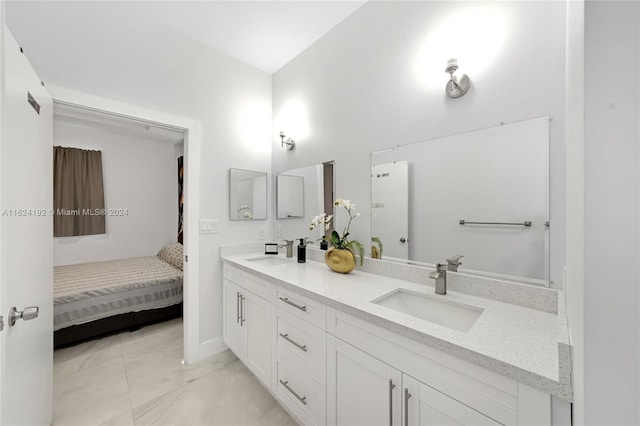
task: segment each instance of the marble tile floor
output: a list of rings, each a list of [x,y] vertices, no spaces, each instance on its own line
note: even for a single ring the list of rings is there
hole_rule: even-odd
[[[134,332],[126,332],[54,351],[54,366],[53,426],[79,425],[83,426],[112,425],[118,426],[141,425],[296,425],[289,415],[235,356],[229,350],[192,365],[182,365],[182,320],[178,319],[146,327]]]

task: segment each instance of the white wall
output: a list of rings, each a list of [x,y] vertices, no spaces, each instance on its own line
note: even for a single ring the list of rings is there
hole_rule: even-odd
[[[112,133],[95,126],[80,126],[54,120],[54,145],[102,151],[103,177],[106,209],[126,209],[126,215],[106,215],[106,234],[85,236],[54,238],[54,265],[60,265],[143,256],[155,255],[165,243],[175,241],[177,237],[178,201],[177,163],[176,148],[174,144]]]
[[[272,233],[263,221],[230,222],[228,218],[228,168],[237,168],[270,172],[271,92],[271,76],[148,21],[145,16],[133,14],[119,2],[15,2],[7,12],[7,24],[20,42],[37,72],[46,84],[56,85],[197,121],[202,124],[202,139],[200,173],[200,216],[204,219],[218,219],[220,233],[200,235],[200,280],[199,284],[200,318],[198,330],[202,357],[211,349],[221,347],[222,323],[222,275],[218,246],[256,240],[262,231],[269,240]],[[106,39],[91,28],[104,22],[118,23]],[[81,35],[76,38],[67,38],[58,26],[77,28]],[[84,11],[80,17],[76,10]]]
[[[272,135],[273,170],[284,170],[306,164],[335,160],[336,198],[348,198],[359,205],[362,216],[353,222],[352,233],[357,240],[367,241],[370,235],[370,211],[364,207],[370,204],[370,152],[394,146],[546,115],[551,116],[551,221],[553,228],[551,242],[551,275],[556,287],[560,286],[564,257],[564,239],[565,153],[564,149],[565,49],[565,3],[560,2],[369,2],[320,40],[276,73],[273,80],[274,131]],[[462,70],[466,66],[473,86],[462,99],[449,99],[443,94],[448,75],[444,71],[448,58],[457,56]],[[280,149],[277,133],[280,129],[297,141],[295,151]]]
[[[640,175],[640,130],[638,126],[640,115],[640,6],[639,2],[587,1],[585,13],[585,128],[584,151],[585,214],[584,257],[584,406],[578,408],[584,415],[584,424],[636,425],[640,423],[639,409],[640,401],[640,332],[639,265],[640,247],[639,224],[640,216],[638,184]]]

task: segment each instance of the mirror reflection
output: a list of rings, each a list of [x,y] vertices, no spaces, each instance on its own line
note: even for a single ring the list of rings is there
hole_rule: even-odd
[[[297,238],[309,237],[310,241],[314,241],[322,236],[322,230],[310,231],[309,227],[311,218],[323,212],[333,215],[333,201],[334,183],[333,162],[326,162],[284,171],[276,174],[276,209],[277,213],[274,234],[278,240],[293,240]]]
[[[372,238],[379,238],[384,247],[384,256],[434,264],[456,255],[463,255],[461,271],[486,272],[502,276],[549,280],[549,118],[544,117],[393,148],[372,153],[371,191],[372,195]]]
[[[276,174],[277,219],[290,219],[303,218],[305,214],[304,205],[304,186],[305,177],[302,175]]]
[[[234,221],[255,220],[264,220],[267,216],[267,173],[233,168],[229,170],[229,219]]]

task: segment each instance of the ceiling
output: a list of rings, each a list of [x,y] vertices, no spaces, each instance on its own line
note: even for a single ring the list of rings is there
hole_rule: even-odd
[[[336,26],[363,5],[367,1],[262,1],[7,1],[7,25],[21,42],[30,40],[29,33],[38,28],[47,28],[56,33],[50,35],[64,43],[90,36],[93,40],[102,34],[107,41],[118,29],[131,32],[130,37],[136,37],[135,31],[124,22],[134,19],[140,31],[152,27],[175,32],[201,43],[270,74],[276,71]],[[119,25],[118,19],[122,19],[124,25]]]

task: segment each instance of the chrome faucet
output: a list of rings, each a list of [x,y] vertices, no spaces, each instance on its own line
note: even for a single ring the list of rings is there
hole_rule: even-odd
[[[459,260],[464,256],[462,255],[455,255],[452,257],[447,259],[447,269],[448,271],[457,272],[459,266],[463,263]]]
[[[293,245],[294,241],[292,240],[285,240],[283,241],[287,244],[282,244],[278,246],[281,247],[286,247],[286,257],[288,258],[292,258],[293,256]]]
[[[436,266],[436,270],[429,274],[429,278],[434,279],[435,281],[435,293],[441,295],[446,295],[446,282],[447,264],[440,264],[439,262]]]

